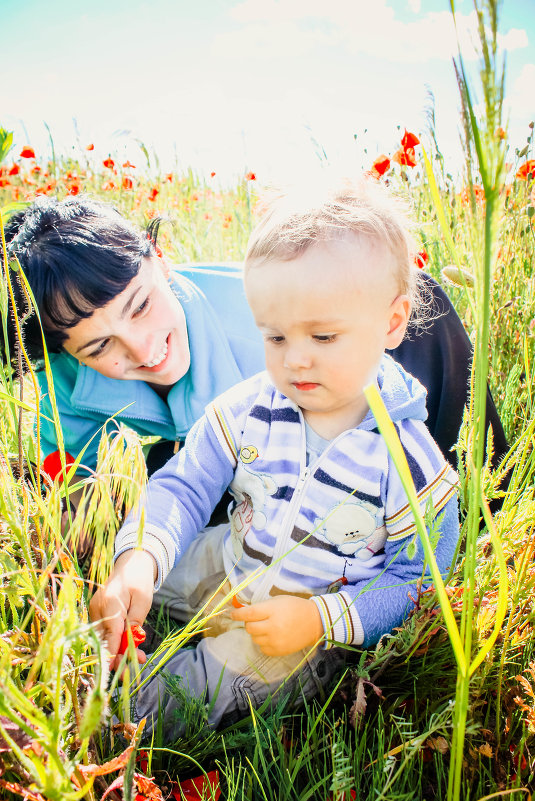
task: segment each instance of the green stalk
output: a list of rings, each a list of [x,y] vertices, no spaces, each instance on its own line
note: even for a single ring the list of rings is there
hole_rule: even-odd
[[[495,192],[486,184],[486,174],[484,185],[486,202],[483,272],[478,301],[478,316],[477,339],[473,366],[474,378],[474,418],[473,435],[475,439],[474,457],[471,465],[470,488],[464,571],[464,581],[465,589],[461,617],[461,637],[464,643],[464,654],[467,664],[471,663],[473,636],[473,614],[475,591],[475,574],[481,503],[481,475],[484,457],[488,362],[492,238]],[[448,790],[448,801],[460,798],[463,752],[469,701],[470,672],[463,674],[459,671],[457,680],[452,748],[452,768],[449,773]]]
[[[364,388],[366,399],[375,418],[381,434],[384,438],[393,461],[398,472],[414,517],[418,535],[421,541],[427,563],[429,567],[459,669],[462,674],[466,676],[468,663],[463,649],[459,632],[445,587],[443,579],[437,564],[426,526],[420,508],[416,492],[405,455],[395,428],[377,388],[374,384]]]

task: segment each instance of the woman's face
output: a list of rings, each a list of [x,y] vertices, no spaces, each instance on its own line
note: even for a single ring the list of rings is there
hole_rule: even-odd
[[[185,375],[190,365],[190,354],[185,316],[181,305],[167,281],[163,261],[156,257],[145,257],[137,274],[123,291],[104,307],[95,310],[93,314],[68,330],[68,338],[64,343],[64,349],[77,359],[103,375],[120,380],[142,380],[159,386],[170,387]]]

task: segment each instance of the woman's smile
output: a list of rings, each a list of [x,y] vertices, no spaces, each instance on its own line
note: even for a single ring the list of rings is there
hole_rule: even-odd
[[[163,364],[162,364],[166,358],[168,354],[168,343],[166,338],[161,352],[153,359],[149,362],[141,366],[145,369],[150,369],[156,371],[162,368]]]

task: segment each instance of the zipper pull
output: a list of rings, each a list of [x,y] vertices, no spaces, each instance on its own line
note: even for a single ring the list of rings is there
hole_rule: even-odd
[[[298,481],[296,487],[296,493],[299,494],[302,489],[303,486],[307,479],[310,472],[310,468],[306,467],[302,474],[299,476]]]

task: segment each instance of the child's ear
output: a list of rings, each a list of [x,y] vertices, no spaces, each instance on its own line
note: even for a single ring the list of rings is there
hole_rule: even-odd
[[[387,332],[385,348],[390,349],[396,348],[401,342],[405,333],[411,313],[411,303],[410,298],[406,295],[399,295],[391,304],[390,309],[389,328]]]

